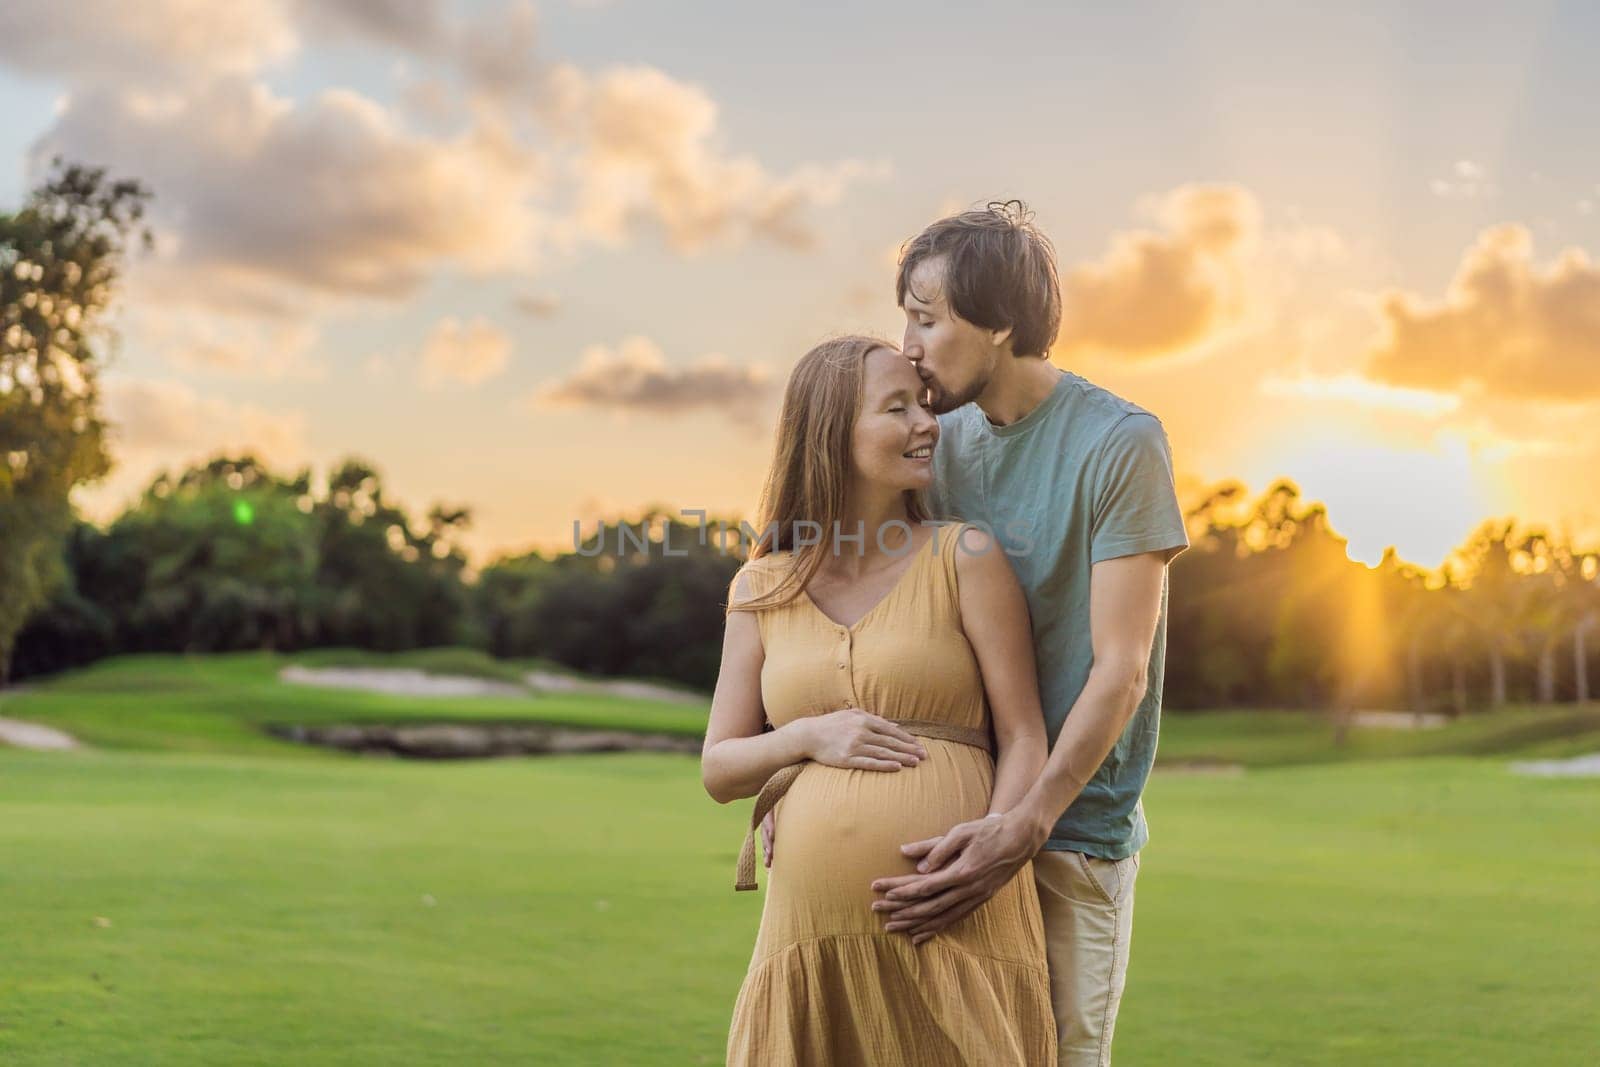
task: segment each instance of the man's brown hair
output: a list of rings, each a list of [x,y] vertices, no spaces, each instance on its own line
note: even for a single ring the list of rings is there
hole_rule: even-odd
[[[951,310],[961,318],[985,329],[1012,328],[1010,339],[1014,355],[1045,356],[1058,335],[1061,318],[1061,294],[1055,250],[1049,239],[1032,224],[1032,213],[1021,200],[991,201],[982,209],[973,209],[934,222],[902,247],[896,284],[897,303],[904,307],[912,273],[923,261],[944,257],[943,294]],[[911,292],[919,301],[925,296]]]

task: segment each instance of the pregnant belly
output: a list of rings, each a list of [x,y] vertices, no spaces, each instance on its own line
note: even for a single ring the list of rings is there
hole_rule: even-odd
[[[987,754],[970,746],[939,740],[921,739],[930,756],[917,766],[892,772],[849,770],[817,764],[808,765],[776,807],[775,859],[770,872],[763,933],[788,938],[882,931],[869,906],[879,897],[869,887],[876,878],[913,873],[916,865],[899,851],[904,843],[937,836],[960,822],[981,817],[987,809],[994,770]]]

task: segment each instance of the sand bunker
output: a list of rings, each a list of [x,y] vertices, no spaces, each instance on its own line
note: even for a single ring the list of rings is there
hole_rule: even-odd
[[[288,740],[356,752],[391,755],[421,759],[466,759],[551,754],[556,755],[614,752],[658,752],[698,754],[703,746],[700,737],[572,727],[533,723],[507,724],[475,723],[399,725],[380,724],[312,726],[286,725],[268,726],[268,733]]]
[[[1420,715],[1411,712],[1367,710],[1353,713],[1353,724],[1358,727],[1369,728],[1408,730],[1421,730],[1442,728],[1450,723],[1449,716],[1437,713],[1424,713]]]
[[[312,668],[289,666],[280,670],[279,679],[289,683],[423,697],[506,696],[520,697],[529,695],[527,689],[519,685],[468,676],[435,674],[413,669],[385,668]]]
[[[703,741],[697,736],[559,726],[552,723],[483,723],[344,724],[321,726],[282,724],[265,727],[270,734],[291,741],[358,752],[426,759],[464,759],[531,755],[634,751],[699,754]],[[487,696],[530,698],[529,707],[538,706],[531,698],[544,694],[600,694],[627,698],[704,705],[707,699],[691,692],[643,682],[592,680],[544,671],[527,672],[525,685],[461,675],[436,674],[414,669],[288,666],[278,673],[283,682],[411,696],[468,698]]]
[[[1523,761],[1510,764],[1514,773],[1545,777],[1591,777],[1600,776],[1600,752],[1589,755],[1560,760]]]
[[[603,695],[690,705],[705,705],[710,698],[694,692],[652,683],[624,680],[587,679],[541,670],[526,672],[524,685],[469,676],[432,673],[410,668],[344,667],[313,668],[289,665],[280,671],[279,679],[289,683],[423,697],[527,696],[541,694]]]
[[[689,704],[707,704],[709,698],[696,693],[657,684],[631,681],[614,681],[582,679],[546,671],[531,671],[524,675],[529,685],[539,692],[609,695],[627,698]]]
[[[76,739],[64,732],[42,725],[16,720],[0,718],[0,744],[32,750],[51,751],[71,750],[80,747]]]

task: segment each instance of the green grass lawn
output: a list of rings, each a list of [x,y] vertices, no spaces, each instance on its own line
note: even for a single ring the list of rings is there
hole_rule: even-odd
[[[524,697],[409,697],[282,683],[277,676],[283,666],[391,666],[514,681],[521,673],[478,652],[445,648],[392,656],[336,650],[287,655],[248,653],[208,656],[148,655],[114,657],[0,698],[0,715],[54,725],[100,748],[249,754],[304,759],[307,750],[268,737],[261,728],[268,723],[309,724],[370,721],[525,720],[691,734],[703,733],[707,707],[581,694],[529,694]]]
[[[627,754],[429,765],[318,752],[259,737],[255,723],[436,716],[440,704],[278,686],[275,656],[119,660],[0,700],[0,713],[71,728],[100,747],[79,753],[0,752],[0,1064],[720,1064],[725,1028],[759,920],[761,896],[730,888],[746,803],[720,807],[703,795],[694,758]],[[1311,763],[1325,724],[1302,716],[1267,716],[1252,726],[1243,712],[1168,718],[1162,744],[1174,759],[1235,759],[1253,764],[1243,775],[1157,774],[1145,799],[1154,835],[1141,869],[1132,968],[1116,1041],[1119,1064],[1590,1064],[1600,1043],[1600,781],[1519,778],[1497,757],[1400,758],[1422,735],[1355,737],[1352,750]],[[695,708],[531,698],[486,713],[515,718],[522,703],[592,723],[662,714],[691,729]],[[1582,745],[1586,729],[1524,741],[1527,751]],[[1524,712],[1519,724],[1552,731],[1545,712]],[[1467,723],[1463,746],[1484,744],[1484,727]]]

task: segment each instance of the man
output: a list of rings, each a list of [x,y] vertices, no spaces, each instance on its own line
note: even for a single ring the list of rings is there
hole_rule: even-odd
[[[1112,1035],[1128,966],[1135,879],[1148,834],[1140,799],[1156,750],[1164,659],[1167,563],[1188,545],[1164,430],[1151,413],[1049,363],[1063,311],[1054,250],[1019,201],[941,219],[909,242],[902,254],[896,293],[906,318],[903,350],[927,385],[942,433],[934,455],[933,513],[988,525],[1005,549],[1028,598],[1051,756],[1024,801],[1005,814],[959,825],[938,838],[905,845],[920,873],[874,882],[885,927],[924,941],[979,906],[1031,859],[1043,913],[1061,1065],[1109,1065]]]

